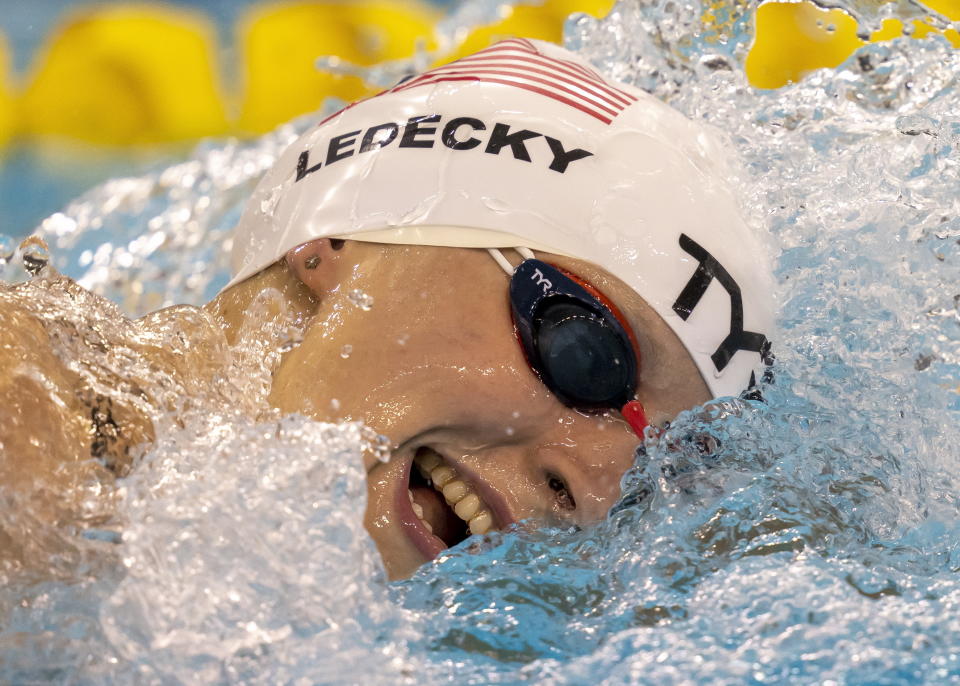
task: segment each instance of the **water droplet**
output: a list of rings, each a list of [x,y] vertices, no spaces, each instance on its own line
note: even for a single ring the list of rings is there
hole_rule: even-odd
[[[345,359],[349,358],[353,350],[353,346],[350,344],[345,344],[342,348],[340,354],[341,358]]]
[[[279,349],[281,353],[286,353],[291,351],[298,347],[302,342],[302,336],[298,334],[290,334],[286,340],[281,345]]]
[[[363,427],[362,432],[363,439],[362,444],[363,450],[372,453],[375,458],[380,462],[387,462],[391,456],[392,446],[390,439],[385,435],[376,433],[371,427]]]
[[[282,186],[278,186],[271,189],[261,201],[259,205],[260,213],[267,216],[272,216],[274,213],[282,195],[283,188]]]
[[[390,440],[386,435],[378,434],[375,438],[374,443],[375,451],[379,460],[385,463],[389,458],[391,450],[391,444]]]
[[[398,337],[397,341],[398,345],[403,346],[407,343],[410,337],[410,335],[405,333]]]
[[[374,300],[373,297],[368,295],[359,289],[353,289],[347,294],[348,299],[355,305],[364,311],[368,311],[372,308]]]
[[[332,398],[330,402],[330,406],[333,411],[339,411],[341,406],[341,405],[340,401],[336,398]]]
[[[904,135],[915,136],[922,134],[932,134],[936,127],[934,122],[928,117],[917,114],[899,116],[896,121],[897,130]]]
[[[11,260],[15,252],[16,246],[15,242],[13,238],[4,234],[0,234],[0,267],[4,266]]]
[[[513,436],[515,433],[515,428],[509,426],[505,428],[505,432],[507,436]]]
[[[709,54],[701,57],[699,61],[702,66],[712,71],[725,70],[732,71],[732,67],[726,58],[721,55]]]
[[[37,276],[49,262],[50,258],[49,248],[43,239],[36,236],[31,236],[24,240],[20,245],[21,257],[24,267],[29,274],[33,276]]]

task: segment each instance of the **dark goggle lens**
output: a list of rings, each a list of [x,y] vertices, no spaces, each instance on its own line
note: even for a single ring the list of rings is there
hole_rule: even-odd
[[[585,409],[617,407],[630,399],[636,371],[627,358],[628,352],[621,336],[588,309],[574,302],[560,302],[545,305],[539,313],[536,345],[547,385],[567,404]]]

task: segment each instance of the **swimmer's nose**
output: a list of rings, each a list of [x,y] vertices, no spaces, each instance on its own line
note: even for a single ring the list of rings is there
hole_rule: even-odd
[[[576,416],[562,442],[545,446],[537,452],[544,469],[557,471],[575,502],[576,518],[579,522],[592,523],[601,520],[621,496],[620,482],[626,471],[633,465],[635,452],[640,440],[631,426],[621,418],[612,413],[608,417],[586,416]]]

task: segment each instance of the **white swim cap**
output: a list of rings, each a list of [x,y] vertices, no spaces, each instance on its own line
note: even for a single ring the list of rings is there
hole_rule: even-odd
[[[744,223],[724,179],[723,154],[706,129],[640,90],[604,79],[577,56],[552,44],[514,38],[406,81],[381,94],[346,107],[292,144],[259,184],[235,232],[232,257],[235,284],[281,258],[288,250],[313,239],[327,237],[394,243],[486,248],[518,246],[580,258],[603,268],[634,288],[680,337],[715,396],[737,395],[758,378],[773,322],[773,287],[766,251]]]

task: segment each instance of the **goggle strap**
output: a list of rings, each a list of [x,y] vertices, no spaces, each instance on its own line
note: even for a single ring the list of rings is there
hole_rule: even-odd
[[[502,269],[506,272],[508,276],[513,276],[514,268],[506,258],[505,258],[500,250],[495,248],[487,248],[488,252]]]
[[[500,249],[494,248],[488,248],[487,251],[508,276],[512,276],[515,270],[514,266],[504,257]],[[525,259],[535,259],[535,255],[529,248],[523,247],[514,247],[513,249]]]

